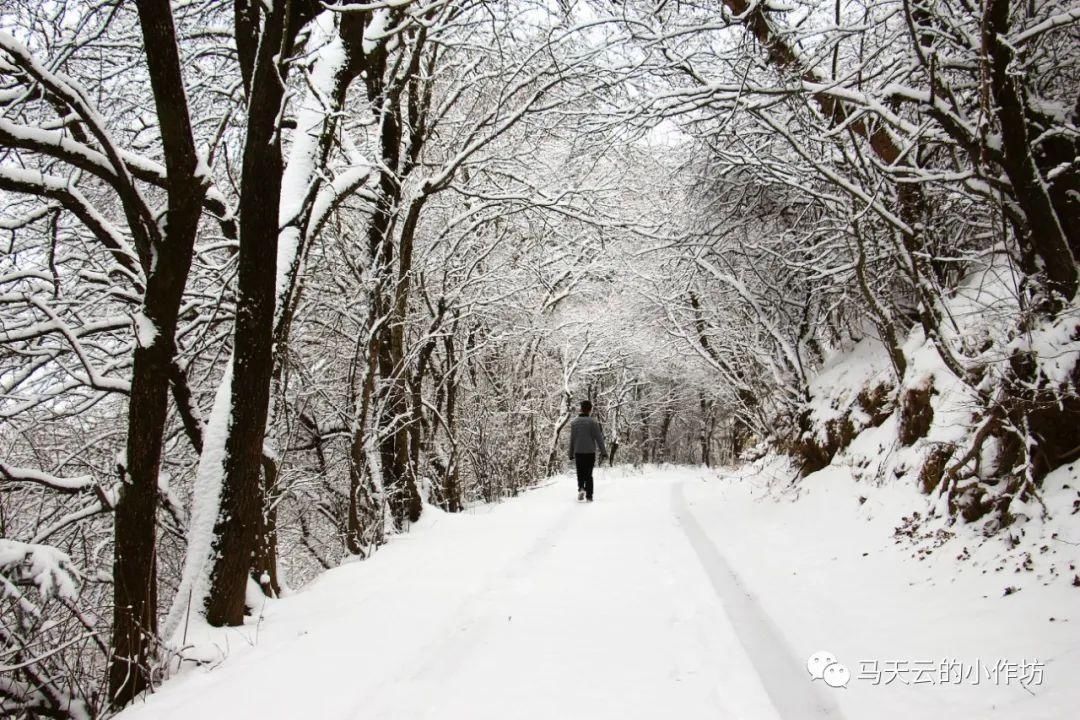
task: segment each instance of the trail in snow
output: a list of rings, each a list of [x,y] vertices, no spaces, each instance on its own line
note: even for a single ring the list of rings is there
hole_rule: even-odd
[[[575,503],[573,481],[565,480],[495,507],[480,508],[464,517],[437,514],[367,561],[336,569],[296,596],[268,604],[263,622],[216,638],[227,658],[216,670],[187,672],[143,705],[126,711],[125,720],[228,717],[293,718],[657,718],[781,718],[746,652],[670,502],[673,477],[659,473],[618,477],[609,469],[598,472],[597,503]]]
[[[674,511],[697,554],[729,618],[733,621],[739,639],[780,716],[784,718],[840,718],[840,712],[832,698],[818,686],[807,681],[808,675],[804,664],[796,659],[773,621],[765,612],[752,592],[745,587],[691,511],[686,500],[682,482],[671,486]]]
[[[220,661],[210,667],[185,670],[152,697],[122,713],[123,720],[284,719],[635,719],[786,720],[848,717],[909,718],[948,715],[953,719],[995,717],[1054,718],[1078,699],[1070,681],[1078,635],[1064,606],[1074,591],[1065,583],[1034,586],[1006,603],[986,592],[1000,580],[973,568],[964,576],[944,556],[936,569],[893,546],[890,523],[913,499],[895,488],[873,489],[837,474],[798,502],[771,502],[757,478],[684,468],[602,469],[597,474],[597,503],[576,503],[573,480],[565,476],[513,500],[451,516],[429,509],[420,523],[370,559],[331,570],[293,597],[267,602],[258,620],[241,629],[196,629],[197,657],[216,646]],[[875,685],[854,679],[860,658],[956,654],[964,658],[1031,655],[1034,651],[1049,654],[1047,685],[1038,688]],[[806,656],[819,649],[833,652],[852,668],[852,683],[839,690],[809,679]],[[950,585],[917,584],[930,571]],[[987,635],[985,627],[1014,628],[1012,633]],[[1052,605],[1055,625],[1039,618]]]
[[[669,484],[658,477],[638,476],[608,487],[596,504],[574,504],[569,481],[525,499],[531,516],[516,528],[532,537],[532,523],[547,524],[546,517],[557,518],[537,541],[461,603],[442,634],[391,675],[389,687],[378,687],[358,701],[349,717],[410,718],[771,718],[776,717],[755,673],[669,505]]]

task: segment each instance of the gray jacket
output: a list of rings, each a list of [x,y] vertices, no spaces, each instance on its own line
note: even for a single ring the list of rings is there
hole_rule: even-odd
[[[601,455],[606,456],[607,452],[601,427],[598,421],[591,416],[579,415],[570,422],[569,458],[574,459],[574,454],[595,454],[598,448]]]

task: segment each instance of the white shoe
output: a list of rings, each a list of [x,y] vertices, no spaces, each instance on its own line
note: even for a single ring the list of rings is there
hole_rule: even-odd
[[[585,500],[585,491],[583,490],[579,490],[578,493],[577,498],[579,502]]]

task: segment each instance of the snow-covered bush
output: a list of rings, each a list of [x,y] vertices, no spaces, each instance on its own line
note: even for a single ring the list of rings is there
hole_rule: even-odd
[[[8,666],[0,678],[0,713],[5,717],[70,717],[78,720],[91,717],[92,698],[85,694],[84,676],[95,671],[93,663],[84,663],[80,656],[89,648],[104,649],[92,618],[78,608],[79,593],[83,578],[66,553],[49,545],[26,543],[0,538],[0,649]]]
[[[5,587],[5,596],[18,599],[21,605],[25,600],[20,588],[33,587],[44,601],[53,598],[76,600],[81,575],[67,554],[47,545],[24,543],[0,538],[0,575]]]

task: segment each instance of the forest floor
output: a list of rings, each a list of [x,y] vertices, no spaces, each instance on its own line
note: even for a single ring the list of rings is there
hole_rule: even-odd
[[[194,631],[189,640],[218,654],[218,661],[180,672],[149,699],[124,711],[123,720],[326,718],[578,719],[683,718],[761,720],[809,718],[1063,718],[1080,704],[1080,589],[1073,585],[1080,516],[1058,512],[1055,526],[1040,524],[1016,543],[966,532],[912,542],[899,515],[919,501],[913,490],[855,483],[839,467],[817,473],[794,495],[775,469],[599,468],[595,503],[576,503],[572,478],[563,475],[517,498],[450,516],[428,507],[423,520],[370,558],[329,571],[298,593],[266,604],[244,629]],[[813,679],[807,659],[825,651],[840,664],[810,664],[827,678]],[[1065,499],[1075,489],[1059,477],[1060,494]],[[1039,551],[1054,532],[1059,546]]]

